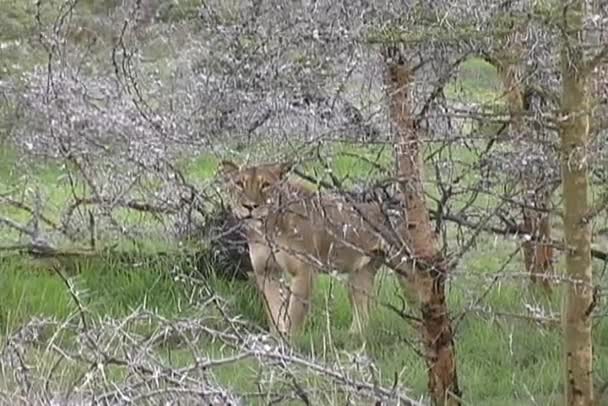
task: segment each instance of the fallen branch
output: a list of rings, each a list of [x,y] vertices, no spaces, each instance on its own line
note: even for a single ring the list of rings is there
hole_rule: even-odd
[[[28,213],[33,216],[37,216],[41,220],[53,229],[55,230],[62,231],[61,227],[56,223],[47,217],[43,215],[38,213],[33,209],[24,203],[5,196],[0,196],[0,202],[4,203],[15,208],[22,210]]]

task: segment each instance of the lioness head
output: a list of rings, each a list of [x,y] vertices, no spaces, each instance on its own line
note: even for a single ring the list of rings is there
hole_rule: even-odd
[[[269,206],[272,202],[273,193],[276,192],[281,182],[292,167],[292,163],[287,163],[269,164],[240,168],[231,161],[222,161],[220,165],[219,172],[223,175],[228,191],[231,196],[233,206],[233,210],[238,219],[258,219],[267,215],[269,211]]]

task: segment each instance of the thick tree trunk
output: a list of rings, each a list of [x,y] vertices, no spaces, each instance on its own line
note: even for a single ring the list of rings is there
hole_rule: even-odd
[[[587,145],[589,141],[589,127],[588,94],[586,73],[582,65],[583,56],[582,31],[585,6],[583,0],[564,1],[565,40],[562,46],[562,113],[560,130],[561,136],[561,168],[565,210],[564,219],[566,249],[566,270],[567,276],[563,315],[565,371],[565,396],[567,405],[590,406],[594,404],[592,357],[593,359],[591,313],[594,304],[592,282],[591,241],[591,227],[586,216],[589,212],[588,189]]]
[[[420,143],[411,118],[408,93],[414,76],[402,61],[387,60],[387,68],[385,83],[389,98],[391,118],[395,129],[395,149],[398,175],[405,206],[405,213],[408,222],[409,234],[406,239],[409,243],[414,262],[415,282],[422,318],[422,331],[428,369],[428,388],[434,405],[459,405],[461,393],[458,385],[455,349],[452,329],[447,307],[444,288],[446,276],[446,269],[439,250],[437,240],[428,213],[423,188],[423,167],[420,149]]]
[[[523,243],[522,247],[524,258],[525,269],[529,273],[532,284],[540,283],[547,293],[551,293],[551,282],[549,277],[553,270],[553,249],[547,242],[551,240],[551,230],[549,214],[546,212],[549,207],[550,196],[549,185],[545,183],[543,179],[539,179],[531,173],[524,173],[522,185],[525,193],[523,215],[523,223],[525,231],[534,238]],[[521,80],[522,76],[520,55],[514,45],[510,43],[507,47],[506,54],[498,57],[495,65],[504,87],[510,115],[510,127],[511,138],[517,138],[523,134],[526,138],[534,136],[527,125],[525,118],[526,110],[523,87]]]

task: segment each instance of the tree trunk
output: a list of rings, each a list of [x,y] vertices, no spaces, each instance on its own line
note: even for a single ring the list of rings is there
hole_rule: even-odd
[[[567,276],[563,315],[565,371],[565,397],[567,405],[588,406],[594,405],[592,357],[593,359],[591,314],[594,304],[592,281],[591,242],[591,227],[586,216],[589,210],[588,195],[588,170],[586,158],[590,124],[588,106],[588,94],[586,73],[582,66],[583,56],[582,31],[585,8],[583,0],[564,0],[564,41],[562,45],[562,115],[560,119],[562,184],[564,197],[564,223],[566,247],[566,270]]]
[[[550,187],[542,177],[537,177],[532,173],[524,172],[522,179],[522,184],[524,191],[523,225],[525,230],[533,239],[523,242],[522,246],[525,268],[529,274],[532,285],[539,283],[547,293],[551,293],[551,282],[549,276],[553,271],[553,247],[547,242],[551,240],[551,232],[550,219],[547,210],[550,206]],[[510,138],[517,143],[518,138],[523,137],[530,138],[535,135],[527,124],[525,118],[527,112],[524,97],[524,86],[521,81],[523,75],[521,71],[523,54],[517,45],[517,38],[511,37],[504,54],[498,56],[494,64],[502,81],[510,115]]]
[[[414,75],[403,62],[387,59],[387,71],[385,77],[385,83],[389,98],[391,119],[395,130],[395,153],[400,190],[403,196],[409,233],[406,239],[411,244],[409,248],[413,258],[415,277],[415,286],[421,310],[422,322],[422,332],[428,370],[428,387],[433,405],[460,405],[460,392],[457,376],[455,348],[451,323],[448,312],[445,295],[446,269],[428,213],[423,188],[423,167],[418,136],[413,125],[408,96]],[[399,51],[390,50],[392,54]]]
[[[551,228],[549,215],[546,211],[549,207],[550,192],[548,190],[549,185],[542,185],[532,192],[532,198],[525,201],[526,205],[531,206],[531,208],[524,208],[523,213],[523,220],[524,228],[528,234],[532,237],[532,241],[525,241],[523,244],[524,260],[526,270],[530,275],[531,284],[540,284],[549,295],[552,290],[550,276],[553,272],[553,249],[550,243],[551,239]],[[530,190],[530,184],[526,182],[523,186]]]

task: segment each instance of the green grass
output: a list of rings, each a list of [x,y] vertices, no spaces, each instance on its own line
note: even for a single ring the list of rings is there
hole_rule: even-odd
[[[470,58],[462,64],[457,75],[455,80],[450,82],[446,88],[446,95],[451,98],[478,103],[486,103],[490,104],[501,103],[500,96],[502,92],[502,87],[495,68],[481,58]]]
[[[540,328],[529,322],[515,319],[482,317],[471,312],[458,326],[456,339],[460,378],[467,404],[532,404],[531,396],[552,404],[548,399],[560,393],[561,384],[560,361],[560,338],[558,329]],[[80,299],[92,315],[122,317],[140,305],[168,317],[196,315],[195,304],[189,300],[189,290],[171,277],[169,270],[175,259],[135,266],[108,257],[74,262],[65,272],[81,293]],[[0,270],[0,286],[4,295],[0,312],[0,332],[10,332],[33,316],[51,316],[64,319],[76,309],[62,280],[42,263],[13,258],[3,260]],[[351,312],[344,286],[340,282],[329,277],[321,277],[316,285],[311,316],[302,335],[294,341],[299,352],[330,361],[344,351],[357,351],[364,341],[349,334]],[[376,305],[374,319],[365,338],[367,354],[373,359],[379,369],[379,380],[389,386],[395,374],[417,393],[424,393],[426,386],[425,366],[407,342],[416,342],[416,331],[388,308]],[[485,244],[455,271],[467,271],[469,275],[451,286],[449,299],[452,312],[456,314],[487,287],[480,277],[497,271],[500,265],[494,256],[479,255],[491,247]],[[232,314],[241,314],[244,319],[265,325],[261,303],[252,285],[247,282],[229,282],[211,278],[211,288],[227,300]],[[525,313],[523,303],[534,297],[521,289],[521,283],[503,283],[500,289],[493,289],[482,303],[497,312]],[[219,368],[217,376],[222,383],[245,391],[249,390],[259,371],[257,364],[249,360]],[[608,328],[604,322],[596,327],[596,375],[600,380],[608,378],[608,348],[604,343],[608,341]],[[384,275],[377,283],[379,301],[400,306],[399,292],[392,276]],[[227,356],[231,350],[214,343],[201,341],[199,350],[208,356]],[[178,365],[192,360],[189,353],[180,348],[168,349],[172,363]],[[560,307],[556,298],[545,305],[554,311]],[[507,251],[509,247],[498,247],[498,252]],[[521,266],[517,261],[512,268]]]
[[[124,264],[109,257],[102,257],[75,261],[67,266],[67,274],[77,290],[84,295],[80,298],[91,312],[117,317],[126,315],[129,311],[143,303],[150,309],[158,310],[167,315],[177,314],[182,294],[179,286],[174,283],[169,272],[170,263],[156,264],[152,266],[131,266],[127,270]],[[4,257],[0,263],[0,284],[3,294],[3,300],[0,306],[0,325],[2,330],[10,329],[26,321],[33,315],[65,317],[75,310],[74,303],[64,282],[53,270],[50,261],[11,257]]]

